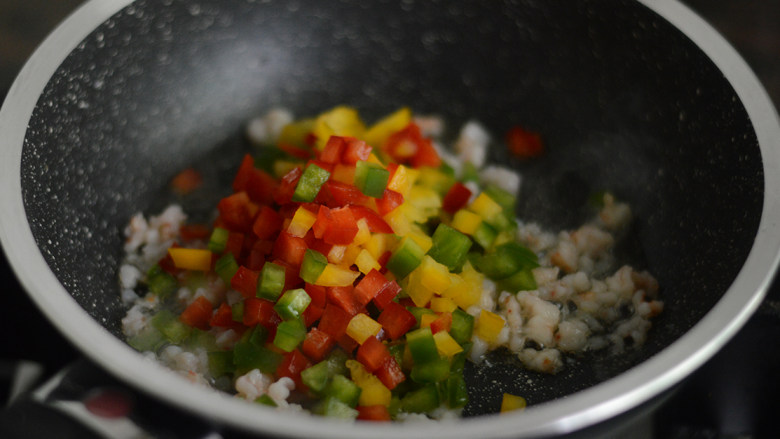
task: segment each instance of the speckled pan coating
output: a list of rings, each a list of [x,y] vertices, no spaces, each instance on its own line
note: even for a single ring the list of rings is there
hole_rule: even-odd
[[[118,336],[121,309],[116,278],[125,223],[135,211],[153,212],[171,200],[165,184],[179,170],[192,164],[211,172],[209,203],[222,194],[241,153],[240,133],[243,121],[276,105],[292,109],[297,116],[312,115],[341,102],[358,107],[370,120],[405,104],[422,113],[440,113],[454,129],[473,117],[498,134],[519,122],[543,134],[549,153],[536,163],[511,161],[498,147],[492,159],[514,165],[525,176],[518,215],[556,227],[574,226],[589,216],[587,197],[606,188],[631,205],[637,218],[621,254],[658,277],[666,307],[643,348],[618,358],[600,352],[570,364],[556,377],[525,372],[502,360],[470,373],[474,390],[467,414],[490,412],[498,407],[501,391],[522,394],[533,404],[556,399],[611,379],[664,350],[697,324],[732,285],[753,246],[765,206],[764,165],[755,129],[737,93],[719,68],[675,26],[637,2],[616,0],[483,2],[352,1],[140,0],[118,12],[88,35],[54,72],[33,110],[22,149],[21,183],[24,206],[34,240],[58,281],[99,324]]]

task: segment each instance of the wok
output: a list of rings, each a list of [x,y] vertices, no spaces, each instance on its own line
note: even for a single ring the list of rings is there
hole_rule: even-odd
[[[602,0],[559,2],[529,0],[500,2],[328,1],[174,0],[92,1],[80,8],[43,43],[20,73],[0,113],[0,241],[17,276],[46,316],[84,353],[122,380],[158,398],[223,424],[267,434],[332,437],[496,437],[545,435],[576,430],[629,410],[674,385],[713,355],[745,322],[763,297],[778,261],[778,144],[780,137],[776,114],[761,86],[742,60],[710,27],[677,2]],[[353,425],[268,411],[194,386],[140,356],[122,341],[119,321],[123,313],[116,278],[126,221],[137,210],[152,214],[171,201],[165,185],[182,168],[194,165],[204,171],[209,190],[187,203],[192,210],[203,213],[225,192],[245,145],[240,135],[245,119],[278,105],[306,117],[341,103],[353,104],[370,121],[403,105],[444,116],[451,131],[473,117],[497,134],[518,123],[543,134],[549,154],[531,163],[514,162],[499,147],[491,151],[492,159],[516,167],[525,177],[517,214],[555,229],[574,226],[588,218],[587,196],[605,188],[631,204],[636,218],[618,255],[657,276],[665,306],[645,345],[618,356],[599,351],[569,361],[562,373],[552,376],[529,373],[501,355],[468,370],[471,398],[464,421],[393,426]],[[502,392],[521,394],[533,405],[523,413],[495,417]]]

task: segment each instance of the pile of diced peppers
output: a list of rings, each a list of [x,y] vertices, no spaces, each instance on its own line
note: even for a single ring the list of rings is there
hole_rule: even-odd
[[[442,406],[457,410],[468,403],[468,390],[462,373],[473,335],[493,344],[506,323],[500,315],[484,309],[476,318],[464,311],[479,301],[485,275],[510,292],[536,288],[531,270],[538,265],[534,253],[514,241],[514,196],[491,185],[475,196],[463,183],[477,174],[467,167],[459,179],[443,164],[428,138],[423,137],[405,107],[366,129],[354,109],[340,106],[315,118],[295,122],[285,127],[277,144],[245,156],[233,181],[233,193],[218,202],[218,216],[212,227],[182,225],[182,240],[146,274],[147,289],[165,301],[182,285],[196,288],[208,275],[216,275],[244,298],[234,304],[212,303],[201,295],[179,313],[166,308],[154,315],[147,330],[128,340],[137,350],[155,350],[168,343],[207,348],[211,376],[234,379],[256,368],[276,378],[289,377],[295,382],[296,395],[316,413],[328,416],[378,421],[391,420],[400,412],[429,413]],[[230,328],[242,336],[232,349],[220,350],[209,328]],[[504,395],[502,411],[523,406],[514,395]],[[256,402],[274,406],[273,400],[264,394]]]

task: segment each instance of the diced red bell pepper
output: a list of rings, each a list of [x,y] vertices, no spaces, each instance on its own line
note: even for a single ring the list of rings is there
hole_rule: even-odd
[[[392,390],[399,384],[404,381],[406,377],[401,368],[393,356],[389,356],[384,362],[374,373],[377,377],[388,389]]]
[[[233,181],[232,187],[234,192],[239,192],[246,191],[252,172],[255,168],[254,164],[255,162],[254,158],[249,154],[245,154]]]
[[[246,259],[246,267],[252,270],[258,271],[261,270],[265,262],[267,255],[270,255],[274,244],[272,241],[256,240]]]
[[[181,270],[176,267],[170,254],[170,252],[166,252],[165,255],[158,262],[159,267],[164,271],[174,276],[178,275]],[[180,247],[176,242],[170,247],[175,248]]]
[[[362,140],[352,138],[348,138],[346,141],[346,146],[343,151],[341,160],[343,164],[354,165],[359,161],[366,161],[369,157],[373,148]]]
[[[314,235],[318,239],[322,239],[322,237],[332,221],[330,213],[330,208],[325,205],[321,205],[317,213],[317,217],[311,229]]]
[[[391,421],[390,413],[387,407],[383,405],[374,405],[370,406],[356,406],[358,413],[357,419],[365,421],[376,421],[380,422],[385,421]]]
[[[356,358],[368,371],[373,373],[375,371],[392,355],[385,344],[378,340],[376,337],[370,336],[357,348]]]
[[[283,289],[284,291],[296,288],[303,283],[299,276],[299,268],[291,265],[287,262],[280,259],[271,260],[273,263],[283,267],[285,271],[285,284]]]
[[[415,326],[417,322],[413,314],[403,306],[395,302],[390,302],[380,314],[377,320],[383,327],[387,335],[394,340],[398,339]]]
[[[384,309],[398,294],[401,290],[400,286],[395,280],[387,282],[373,299],[373,302],[380,311]]]
[[[361,218],[366,219],[367,225],[371,233],[394,233],[392,229],[388,224],[378,213],[371,209],[364,206],[352,205],[350,208],[353,215],[356,220],[360,220]]]
[[[300,375],[302,371],[311,366],[310,360],[302,353],[297,349],[295,349],[290,352],[285,354],[276,371],[276,375],[278,378],[285,377],[291,378],[295,383],[295,388],[304,392],[308,390],[307,388],[303,383]]]
[[[356,220],[350,208],[347,206],[345,207],[330,209],[330,221],[322,236],[324,242],[334,245],[346,245],[351,244],[358,231],[358,228]]]
[[[359,345],[353,338],[346,334],[343,334],[336,342],[342,350],[348,354],[352,354]]]
[[[327,304],[327,287],[306,283],[304,288],[307,293],[311,299],[310,305],[313,305],[323,307]]]
[[[195,240],[206,240],[210,237],[211,231],[207,226],[200,224],[185,224],[180,227],[180,234],[181,238],[184,242]]]
[[[346,144],[343,136],[331,136],[328,140],[320,155],[319,159],[325,163],[336,164],[340,163],[342,154]]]
[[[227,241],[226,241],[224,253],[232,253],[236,260],[240,260],[242,253],[245,236],[243,233],[235,232],[231,231],[229,233]]]
[[[273,256],[286,262],[293,267],[300,267],[307,247],[305,240],[302,238],[296,237],[282,230],[273,247],[272,254]]]
[[[268,240],[281,230],[282,224],[283,223],[282,219],[275,210],[267,206],[262,206],[259,211],[254,221],[252,229],[255,235],[260,239]]]
[[[469,200],[472,194],[471,190],[466,187],[465,185],[460,182],[455,182],[448,191],[443,200],[442,209],[451,214],[455,214],[459,210],[465,206]]]
[[[312,155],[311,151],[297,146],[285,143],[280,143],[278,146],[279,149],[285,152],[291,156],[305,160],[310,158]]]
[[[545,150],[539,134],[534,132],[526,131],[521,127],[515,126],[508,131],[505,139],[509,150],[513,155],[521,159],[529,159],[541,156]]]
[[[274,196],[275,203],[282,205],[291,203],[293,194],[300,178],[302,174],[302,170],[301,167],[296,167],[283,176],[280,181],[277,192]]]
[[[249,181],[247,185],[246,191],[251,200],[260,204],[271,204],[274,200],[274,194],[276,193],[278,184],[272,176],[260,169],[253,169],[250,175]]]
[[[384,216],[391,212],[400,205],[404,202],[404,198],[402,194],[398,192],[394,191],[390,189],[385,189],[382,198],[375,200],[377,208],[377,212],[382,216]]]
[[[212,316],[209,323],[211,327],[212,326],[230,328],[236,325],[238,323],[233,320],[231,307],[224,301],[217,310]]]
[[[452,314],[448,312],[444,312],[439,315],[435,320],[431,322],[430,328],[432,333],[434,334],[441,331],[449,332],[452,324]]]
[[[171,188],[177,193],[181,195],[186,195],[190,193],[201,186],[202,182],[202,175],[197,171],[192,168],[187,168],[176,175],[171,181]]]
[[[203,296],[199,296],[191,303],[184,310],[179,317],[182,322],[190,326],[203,330],[207,330],[209,325],[209,321],[212,315],[212,311],[213,307],[210,301]]]
[[[218,203],[217,207],[221,218],[230,230],[242,232],[248,230],[251,224],[253,219],[250,208],[250,200],[246,192],[238,192],[224,198]]]
[[[415,167],[428,166],[433,167],[437,167],[441,164],[441,160],[429,139],[423,137],[419,128],[416,124],[412,122],[403,129],[391,135],[383,145],[383,149],[397,162],[402,164],[407,163],[411,163]]]
[[[319,320],[324,312],[324,306],[312,305],[311,303],[305,310],[303,314],[304,323],[307,327],[311,326]]]
[[[345,311],[339,306],[332,303],[327,303],[325,309],[317,327],[322,331],[326,333],[336,340],[345,335],[347,326],[352,317],[352,316]]]
[[[350,285],[346,286],[341,286],[327,287],[327,301],[338,306],[347,313],[350,317],[356,315],[362,306],[356,299],[354,293],[354,287]]]
[[[373,269],[362,278],[354,288],[354,295],[358,303],[362,306],[364,306],[370,302],[389,282],[386,277],[377,270]]]
[[[239,268],[231,280],[231,287],[235,290],[241,293],[243,297],[247,298],[251,297],[255,297],[256,293],[259,273],[251,270],[243,266],[239,266]]]
[[[364,194],[354,185],[333,180],[328,180],[323,186],[323,190],[319,191],[321,192],[325,191],[331,196],[327,199],[329,207],[340,207],[348,205],[361,205],[363,206],[371,204],[371,198]]]
[[[274,304],[273,302],[255,297],[245,298],[244,305],[244,310],[243,321],[244,325],[252,327],[260,324],[268,328],[277,326],[281,319],[273,308]]]
[[[303,353],[307,355],[311,359],[318,362],[322,360],[330,351],[334,345],[334,340],[332,336],[318,328],[311,328],[302,344]]]
[[[307,233],[307,237],[304,238],[307,244],[310,249],[315,250],[322,254],[327,256],[333,246],[319,239],[313,238],[313,233],[311,241],[308,239],[309,235]]]

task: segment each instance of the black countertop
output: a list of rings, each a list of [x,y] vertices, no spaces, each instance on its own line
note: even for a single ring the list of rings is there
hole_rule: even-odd
[[[780,404],[780,348],[777,342],[780,337],[780,282],[776,282],[758,311],[732,341],[708,363],[684,382],[655,410],[638,423],[644,430],[641,436],[663,438],[738,438],[779,437],[780,429],[776,424],[777,408]],[[726,37],[743,56],[762,82],[776,106],[780,106],[780,0],[743,1],[725,0],[687,0],[683,2],[699,13]],[[6,364],[20,360],[30,360],[43,366],[43,378],[49,377],[80,358],[79,354],[40,313],[21,289],[4,258],[0,257],[0,290],[6,300],[0,310],[0,333],[8,334],[0,344],[0,374],[7,374]],[[77,0],[1,0],[0,5],[0,94],[6,90],[26,59],[57,23],[81,3]]]

